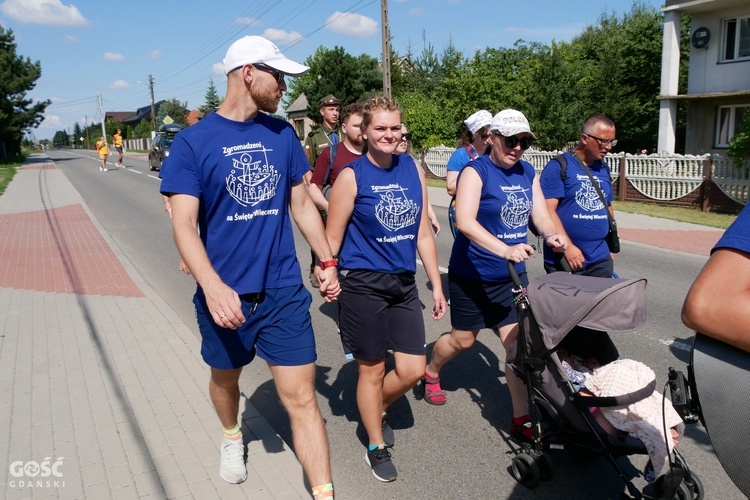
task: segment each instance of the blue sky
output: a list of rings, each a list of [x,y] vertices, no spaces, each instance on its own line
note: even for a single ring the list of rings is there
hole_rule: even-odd
[[[225,85],[221,62],[230,43],[243,35],[262,35],[274,41],[288,57],[301,63],[320,46],[342,46],[353,55],[365,53],[379,58],[381,49],[381,1],[377,0],[221,0],[194,2],[182,0],[135,0],[112,2],[85,0],[1,0],[0,5],[0,25],[13,31],[19,55],[41,62],[42,76],[29,97],[52,100],[42,125],[33,131],[35,139],[51,138],[56,131],[102,120],[96,95],[102,95],[104,111],[131,111],[149,104],[148,75],[154,75],[155,100],[176,98],[194,108],[203,104],[210,77],[223,97]],[[553,40],[568,41],[606,12],[622,13],[630,10],[634,0],[539,0],[535,1],[417,0],[388,0],[393,49],[398,53],[420,53],[426,41],[440,51],[450,41],[466,55],[488,47],[511,47],[517,39],[547,43]],[[643,4],[661,8],[663,0],[643,0]]]

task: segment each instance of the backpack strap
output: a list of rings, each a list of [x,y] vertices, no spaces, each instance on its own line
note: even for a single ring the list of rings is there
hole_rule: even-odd
[[[558,154],[552,159],[557,161],[560,165],[561,169],[560,170],[560,177],[562,181],[564,181],[566,177],[567,169],[567,161],[563,154]]]

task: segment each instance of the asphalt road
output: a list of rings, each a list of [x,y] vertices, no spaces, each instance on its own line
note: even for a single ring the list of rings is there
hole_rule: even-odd
[[[551,454],[556,471],[553,480],[542,484],[533,492],[517,484],[509,474],[514,448],[505,433],[511,414],[509,396],[505,387],[502,345],[490,331],[482,331],[475,347],[454,359],[442,372],[443,388],[449,391],[447,405],[437,408],[424,403],[417,388],[392,406],[390,421],[397,435],[392,457],[400,473],[397,482],[383,485],[372,477],[364,460],[364,430],[359,423],[355,400],[356,363],[345,362],[333,321],[337,305],[325,303],[314,294],[312,313],[319,353],[317,381],[320,407],[328,424],[337,497],[353,499],[480,498],[536,498],[591,499],[619,498],[626,488],[605,459],[576,464],[563,451]],[[150,172],[144,158],[126,155],[126,168],[100,174],[92,152],[52,151],[48,153],[79,191],[98,220],[152,288],[156,290],[197,335],[191,299],[195,283],[178,270],[179,259],[171,237],[169,219],[162,209],[157,173]],[[638,331],[613,337],[622,356],[643,361],[657,373],[657,387],[663,386],[670,366],[685,370],[692,333],[680,323],[679,311],[687,289],[705,262],[705,258],[625,242],[615,265],[621,277],[645,276],[648,280],[649,323]],[[744,499],[725,474],[711,448],[704,429],[699,425],[689,427],[679,449],[703,482],[707,498]],[[287,442],[291,443],[288,418],[280,409],[267,366],[256,361],[243,371],[242,391]],[[428,350],[441,334],[451,329],[448,316],[437,322],[430,320],[431,296],[424,271],[418,270],[418,282],[425,309]],[[639,490],[646,486],[640,473],[648,459],[644,455],[617,459]],[[447,230],[446,208],[435,207],[445,229],[437,239],[440,264],[447,266],[452,238]],[[303,270],[309,263],[309,249],[297,233],[297,250]],[[530,276],[543,274],[540,256],[535,256],[529,266]]]

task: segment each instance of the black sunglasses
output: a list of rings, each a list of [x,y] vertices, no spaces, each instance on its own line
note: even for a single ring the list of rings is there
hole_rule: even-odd
[[[402,135],[402,140],[411,141],[412,139],[412,133],[408,132],[403,134]]]
[[[269,73],[277,82],[277,84],[281,84],[284,79],[285,75],[282,73],[268,66],[261,64],[253,64],[254,67],[262,71]]]
[[[531,136],[525,136],[519,139],[516,135],[510,136],[504,136],[498,132],[493,132],[495,136],[501,137],[504,139],[504,143],[507,148],[512,149],[520,144],[521,149],[526,150],[533,144],[534,140]]]

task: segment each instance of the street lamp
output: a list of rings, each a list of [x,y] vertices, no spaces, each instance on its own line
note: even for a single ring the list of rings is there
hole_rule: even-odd
[[[156,131],[155,122],[155,110],[154,87],[154,80],[152,75],[150,73],[149,78],[149,84],[151,104],[151,111],[152,131],[154,132]],[[138,81],[134,83],[142,84],[144,82]]]

